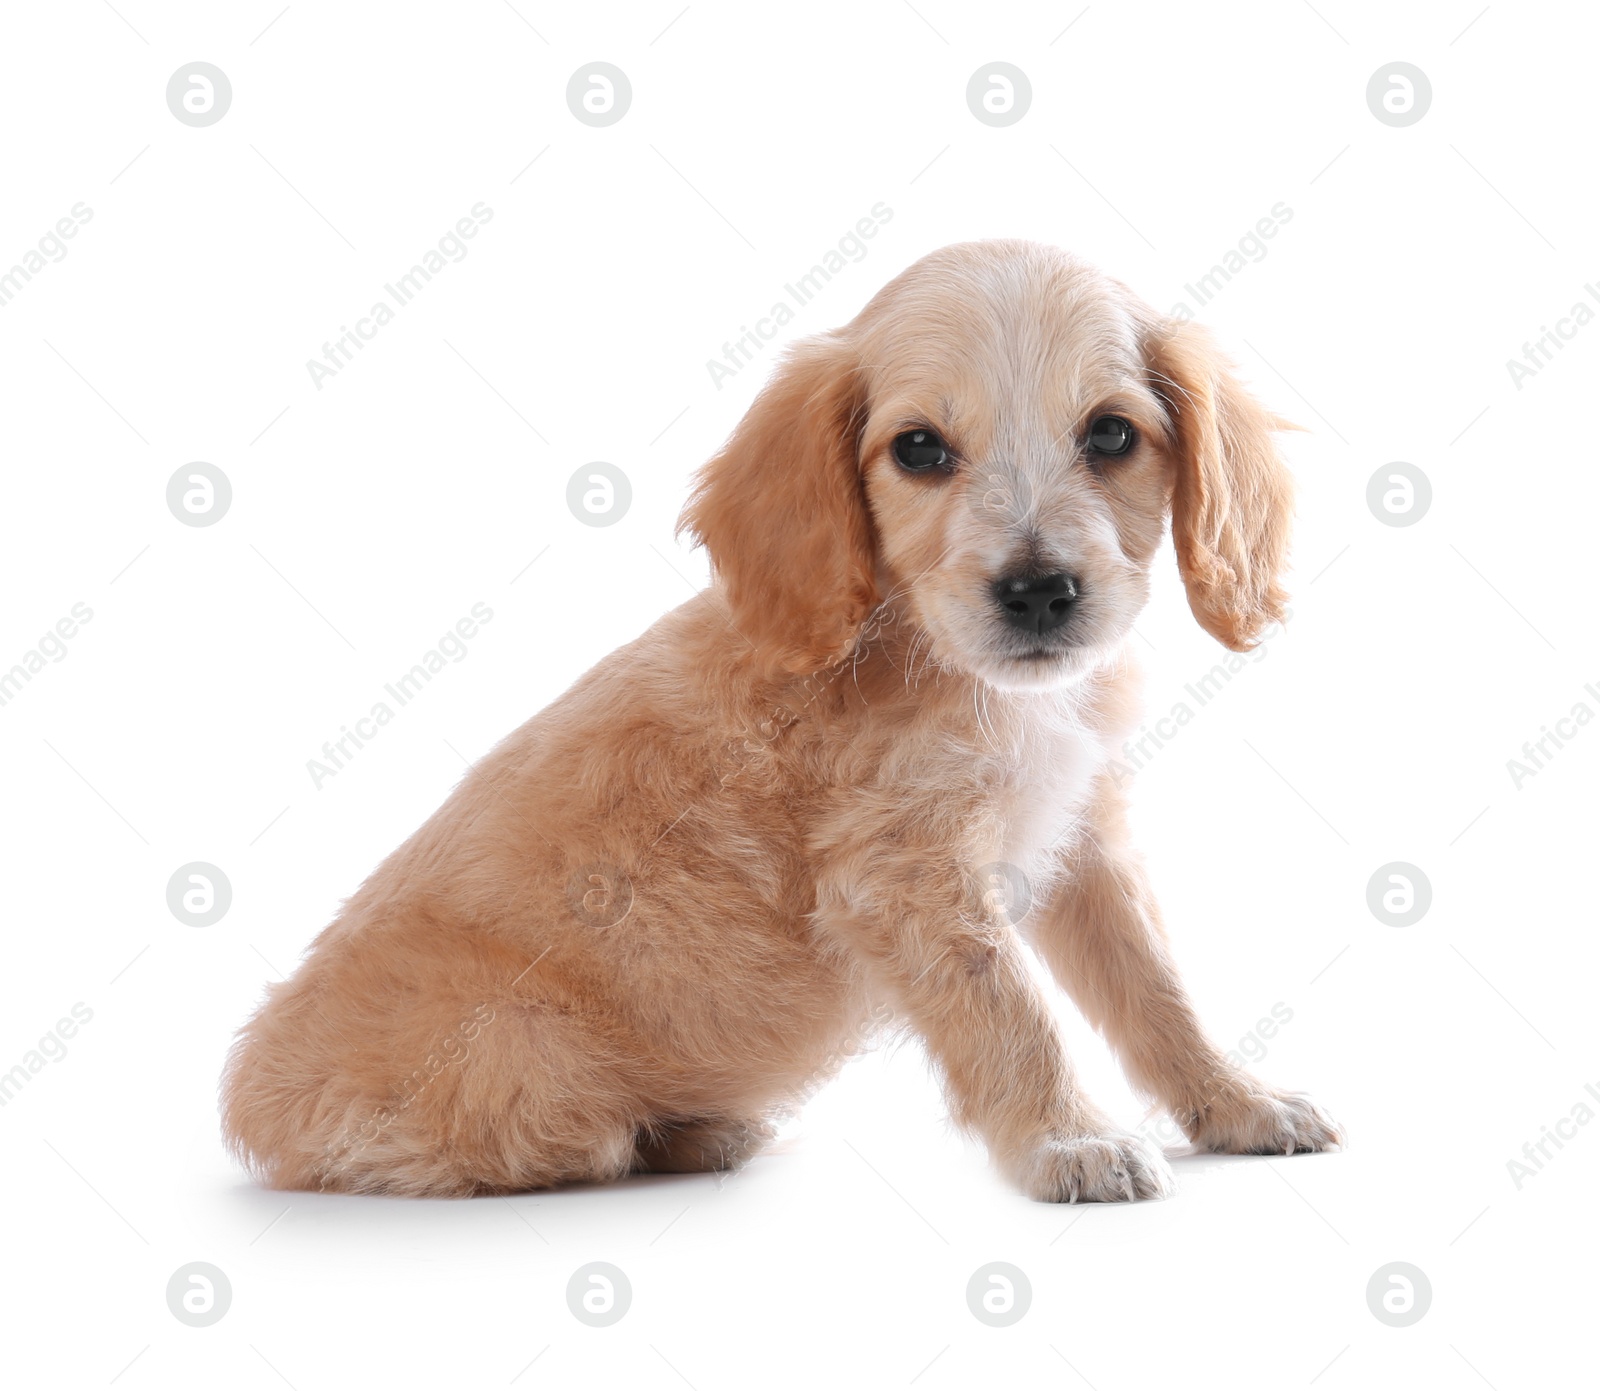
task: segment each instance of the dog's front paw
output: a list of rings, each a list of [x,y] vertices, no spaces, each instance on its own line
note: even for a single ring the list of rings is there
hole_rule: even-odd
[[[1165,1197],[1173,1191],[1176,1182],[1164,1158],[1140,1136],[1119,1131],[1099,1134],[1053,1136],[1035,1153],[1022,1176],[1022,1187],[1035,1200],[1053,1202],[1121,1202]]]
[[[1177,1119],[1196,1149],[1225,1154],[1290,1154],[1321,1151],[1344,1143],[1341,1127],[1301,1093],[1278,1091],[1256,1083],[1209,1102],[1197,1112]]]

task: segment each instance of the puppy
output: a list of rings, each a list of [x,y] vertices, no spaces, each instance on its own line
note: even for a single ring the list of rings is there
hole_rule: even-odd
[[[1130,1079],[1206,1151],[1288,1154],[1336,1145],[1340,1132],[1312,1103],[1235,1070],[1205,1034],[1176,969],[1107,764],[1138,721],[1128,642],[1168,518],[1192,613],[1226,647],[1245,651],[1280,614],[1292,486],[1272,440],[1280,423],[1242,389],[1201,328],[1160,317],[1119,284],[1054,248],[1001,240],[951,246],[897,276],[847,327],[796,344],[697,484],[681,522],[710,552],[715,582],[606,660],[479,762],[427,823],[372,874],[236,1040],[223,1083],[224,1130],[236,1154],[272,1187],[460,1196],[739,1164],[771,1137],[773,1119],[824,1080],[888,1012],[920,1034],[945,1083],[952,1112],[1023,1192],[1045,1201],[1116,1201],[1163,1196],[1173,1181],[1162,1156],[1115,1125],[1082,1093],[1024,953],[1026,941],[1115,1050]]]

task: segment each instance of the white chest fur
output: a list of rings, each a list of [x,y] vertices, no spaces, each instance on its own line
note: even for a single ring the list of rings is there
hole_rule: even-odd
[[[1068,850],[1081,826],[1094,781],[1109,760],[1109,742],[1067,692],[990,693],[973,752],[986,790],[987,851],[995,861],[1014,868],[1041,892],[1058,875],[1063,851]]]

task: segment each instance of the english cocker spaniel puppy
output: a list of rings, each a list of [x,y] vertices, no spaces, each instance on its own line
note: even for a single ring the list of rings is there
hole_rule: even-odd
[[[1192,613],[1222,644],[1244,651],[1280,616],[1292,486],[1272,441],[1279,422],[1242,389],[1202,328],[1160,317],[1121,285],[1055,248],[997,240],[944,248],[897,276],[847,327],[797,343],[698,482],[681,522],[710,552],[714,583],[597,666],[477,764],[433,817],[373,873],[238,1037],[223,1082],[225,1131],[235,1152],[272,1187],[459,1196],[737,1164],[888,1015],[917,1032],[943,1076],[953,1113],[1019,1188],[1041,1201],[1111,1201],[1162,1196],[1173,1182],[1162,1154],[1114,1124],[1081,1090],[1024,953],[1030,946],[1114,1048],[1131,1080],[1206,1151],[1288,1154],[1336,1145],[1340,1131],[1313,1104],[1238,1071],[1207,1036],[1178,976],[1108,765],[1139,719],[1128,642],[1168,518]]]

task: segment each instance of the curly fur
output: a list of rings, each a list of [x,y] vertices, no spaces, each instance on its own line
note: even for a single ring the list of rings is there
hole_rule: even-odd
[[[772,1125],[888,1020],[919,1033],[942,1073],[956,1120],[984,1139],[998,1167],[1033,1197],[1061,1201],[1157,1197],[1171,1185],[1163,1157],[1113,1126],[1081,1092],[1024,955],[1030,944],[1117,1051],[1133,1081],[1206,1148],[1292,1152],[1336,1143],[1337,1129],[1312,1106],[1234,1071],[1203,1032],[1176,972],[1106,764],[1137,719],[1136,676],[1126,645],[1168,520],[1195,617],[1222,642],[1243,650],[1280,614],[1291,488],[1271,436],[1279,423],[1249,397],[1202,331],[1163,320],[1121,286],[1055,249],[1013,241],[947,247],[898,276],[848,327],[798,344],[698,481],[683,523],[710,550],[714,584],[609,657],[483,759],[422,828],[375,871],[239,1035],[223,1083],[224,1128],[234,1151],[270,1186],[423,1195],[495,1192],[739,1163],[769,1138]],[[1016,571],[1072,570],[1083,582],[1069,645],[1020,656],[995,610],[994,581]],[[914,425],[938,429],[959,457],[939,478],[911,476],[893,462],[891,440]],[[1140,441],[1126,458],[1096,462],[1082,443],[1087,421],[1109,411],[1133,421]],[[1016,923],[984,866],[1014,865],[1031,885],[1032,909]]]

